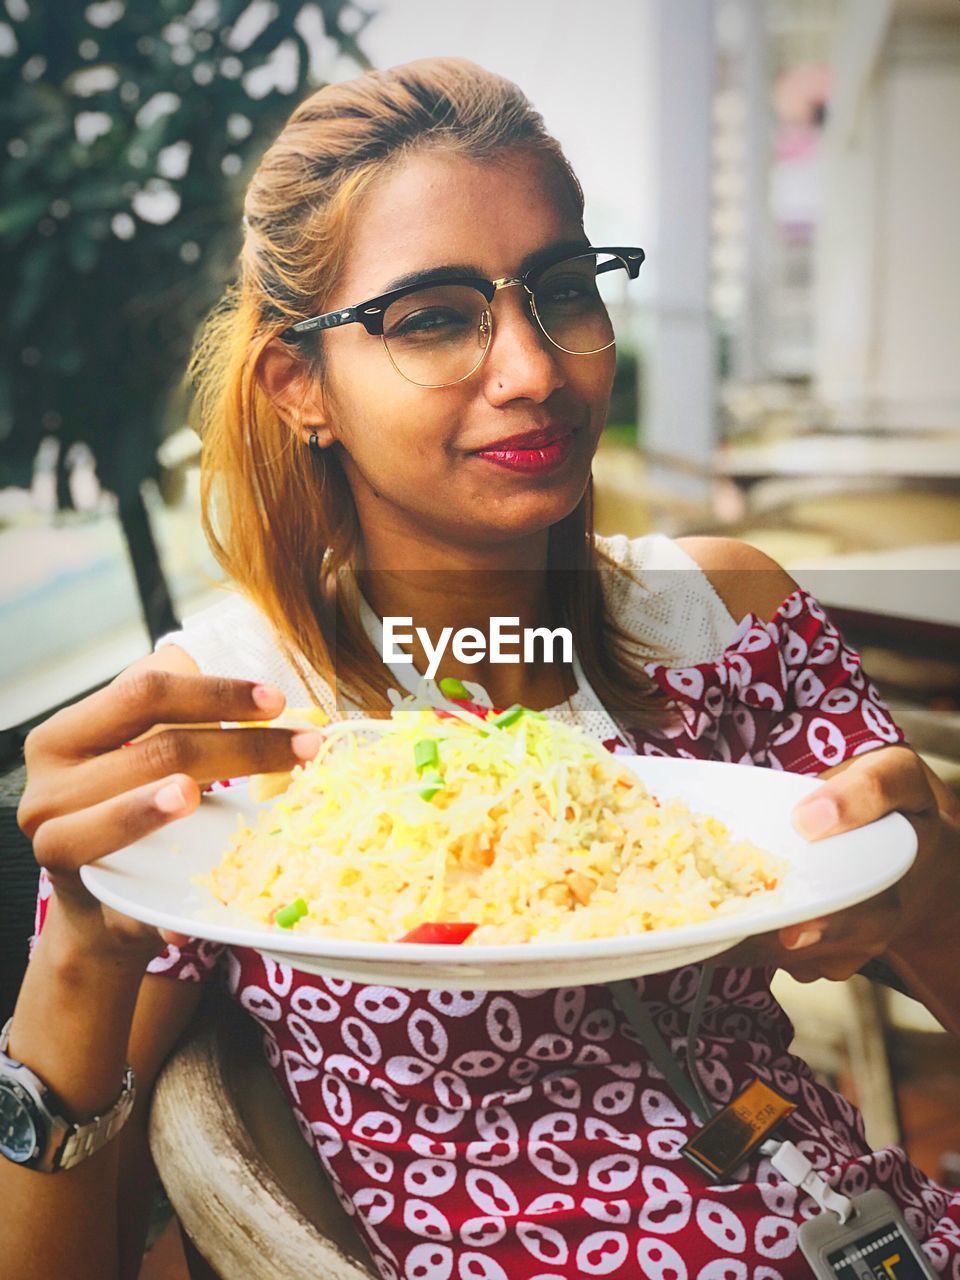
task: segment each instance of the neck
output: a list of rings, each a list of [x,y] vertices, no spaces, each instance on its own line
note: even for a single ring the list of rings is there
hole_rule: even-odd
[[[423,628],[436,646],[447,627],[453,635],[464,628],[474,628],[489,638],[491,617],[513,618],[510,631],[551,625],[548,568],[549,529],[529,537],[487,547],[441,546],[422,536],[407,556],[394,539],[387,547],[378,539],[365,539],[357,580],[368,603],[380,617],[411,618],[413,642],[403,647],[412,654],[416,671],[423,673],[428,668],[429,656],[415,629]],[[435,679],[452,676],[481,683],[497,706],[520,702],[532,707],[555,705],[577,686],[571,671],[561,663],[514,664],[492,663],[486,658],[469,665],[459,663],[448,644],[437,667]],[[416,563],[416,568],[399,567]]]

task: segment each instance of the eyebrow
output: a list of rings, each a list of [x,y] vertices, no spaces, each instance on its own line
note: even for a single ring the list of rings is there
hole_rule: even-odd
[[[483,271],[474,264],[446,264],[432,268],[415,271],[399,276],[379,290],[380,295],[413,285],[442,283],[467,277],[486,278]],[[590,247],[587,238],[555,241],[532,252],[521,261],[518,272],[521,276],[527,272],[536,269],[541,263],[567,251],[574,252]]]

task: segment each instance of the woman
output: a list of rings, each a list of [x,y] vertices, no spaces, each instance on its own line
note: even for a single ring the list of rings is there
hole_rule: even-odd
[[[567,321],[568,281],[584,264],[583,196],[559,149],[517,88],[463,60],[426,60],[320,90],[296,110],[249,185],[240,289],[213,318],[198,349],[207,531],[238,591],[107,687],[48,721],[28,741],[29,782],[20,818],[53,885],[11,1029],[9,1052],[46,1080],[77,1119],[111,1107],[128,1059],[140,1083],[135,1112],[121,1136],[58,1177],[1,1163],[4,1255],[20,1258],[20,1277],[135,1275],[151,1188],[145,1126],[151,1082],[198,1002],[201,980],[216,973],[264,1029],[264,1048],[305,1135],[357,1223],[383,1277],[640,1275],[806,1276],[795,1228],[814,1206],[756,1156],[718,1194],[678,1152],[693,1123],[616,1013],[606,986],[513,994],[407,993],[298,975],[249,952],[166,938],[101,906],[82,888],[78,867],[196,809],[202,786],[218,778],[287,769],[318,750],[311,731],[213,728],[219,722],[269,719],[311,697],[335,716],[346,704],[383,706],[389,680],[369,638],[377,615],[411,615],[432,634],[499,614],[528,625],[565,620],[573,631],[581,668],[490,665],[438,671],[483,683],[495,705],[520,702],[586,724],[610,745],[834,774],[795,818],[812,838],[902,809],[919,832],[920,858],[896,892],[843,915],[782,931],[720,970],[702,1028],[702,1085],[721,1100],[759,1074],[798,1104],[787,1129],[837,1186],[852,1192],[872,1183],[891,1189],[938,1267],[960,1276],[960,1208],[894,1151],[869,1154],[855,1110],[787,1052],[792,1030],[767,988],[776,964],[804,978],[844,977],[879,955],[945,1020],[957,1026],[958,857],[953,803],[908,748],[821,610],[767,557],[726,539],[592,539],[589,466],[605,416],[614,368],[612,338]],[[662,1034],[680,1047],[697,973],[687,968],[640,984]],[[356,568],[363,595],[335,590],[341,568]],[[629,276],[639,257],[625,249],[613,268]],[[560,1049],[546,1059],[534,1046],[548,1031]]]

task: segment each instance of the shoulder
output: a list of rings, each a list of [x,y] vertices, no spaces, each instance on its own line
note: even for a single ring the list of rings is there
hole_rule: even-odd
[[[656,573],[660,571],[694,568],[690,557],[680,546],[680,542],[662,533],[652,533],[631,538],[623,534],[607,536],[596,535],[594,541],[601,560],[629,573]]]
[[[714,536],[691,536],[677,539],[675,544],[697,564],[732,616],[739,619],[751,612],[765,621],[771,620],[785,599],[798,589],[798,584],[776,561],[752,545],[734,538]]]
[[[776,561],[749,544],[732,538],[699,536],[674,539],[659,533],[631,539],[623,535],[595,539],[600,562],[618,571],[604,576],[604,596],[613,619],[643,645],[646,656],[675,665],[689,665],[712,660],[734,641],[743,618],[751,614],[765,621],[772,621],[783,602],[797,591],[797,585]]]
[[[209,605],[186,617],[182,625],[182,632],[229,632],[238,629],[258,633],[271,631],[270,622],[253,602],[237,592],[230,591]]]
[[[606,608],[612,621],[638,646],[641,658],[685,666],[710,660],[725,648],[735,632],[737,622],[698,563],[676,540],[658,533],[636,538],[621,535],[595,538]]]
[[[200,668],[196,661],[181,647],[176,643],[171,641],[155,652],[147,655],[131,664],[127,671],[154,670],[168,671],[178,674],[200,674]]]
[[[160,637],[156,644],[158,655],[180,650],[177,660],[187,659],[199,673],[271,683],[280,688],[290,706],[308,706],[315,699],[302,678],[309,670],[305,659],[284,642],[268,617],[251,601],[238,593],[230,592],[213,604],[185,619],[181,630]],[[328,711],[327,702],[335,699],[328,684],[317,676],[315,680],[317,695]]]
[[[183,619],[180,630],[163,635],[155,644],[159,653],[174,645],[187,652],[203,670],[214,655],[224,658],[246,651],[259,651],[265,647],[274,648],[277,643],[276,633],[268,619],[251,601],[240,595],[232,592]]]

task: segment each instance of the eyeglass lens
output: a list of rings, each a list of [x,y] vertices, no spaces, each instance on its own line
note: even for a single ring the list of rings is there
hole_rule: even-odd
[[[390,358],[399,372],[410,381],[423,386],[444,386],[466,378],[480,363],[491,337],[490,307],[482,293],[468,285],[442,284],[424,287],[391,303],[384,313],[383,336]],[[628,277],[623,261],[611,254],[574,256],[550,267],[537,281],[532,301],[534,315],[545,335],[560,349],[572,354],[587,354],[608,348],[615,341],[611,313],[622,301],[622,291]]]

